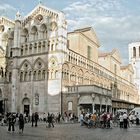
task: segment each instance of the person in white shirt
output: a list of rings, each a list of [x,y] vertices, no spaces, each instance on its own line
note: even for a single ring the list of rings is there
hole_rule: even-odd
[[[128,129],[127,128],[128,124],[128,117],[125,111],[123,115],[124,128]]]
[[[120,124],[120,128],[123,128],[123,114],[121,113],[119,117]]]
[[[83,125],[83,121],[84,117],[82,112],[80,115],[80,123],[82,127]]]

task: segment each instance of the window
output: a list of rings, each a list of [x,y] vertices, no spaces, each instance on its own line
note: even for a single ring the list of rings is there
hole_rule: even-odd
[[[87,54],[87,58],[90,59],[91,59],[91,48],[92,47],[88,46]]]
[[[38,74],[38,80],[41,80],[41,71],[39,69]]]
[[[36,71],[34,71],[33,78],[33,80],[36,80]]]
[[[72,101],[69,101],[68,104],[68,111],[72,111],[73,105]]]
[[[31,70],[29,73],[29,81],[31,81]]]
[[[117,71],[117,65],[115,63],[114,68],[114,72],[116,75]]]
[[[13,52],[11,50],[10,52],[10,57],[14,56],[13,55]]]
[[[20,81],[23,81],[23,72],[21,72],[20,75]]]
[[[43,70],[42,74],[42,78],[44,81],[45,77],[45,70]]]
[[[137,48],[133,47],[133,57],[136,57],[136,49]]]
[[[21,55],[23,55],[23,49],[21,49]]]
[[[9,76],[9,82],[13,81],[12,80],[12,73],[10,71]]]
[[[24,81],[25,81],[29,80],[27,78],[27,72],[25,72],[24,77]]]

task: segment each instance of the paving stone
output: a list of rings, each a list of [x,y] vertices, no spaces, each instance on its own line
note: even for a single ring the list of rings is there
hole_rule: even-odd
[[[0,140],[140,140],[140,126],[134,126],[130,128],[126,129],[121,129],[117,127],[116,127],[112,129],[107,129],[95,128],[87,129],[89,128],[82,126],[81,128],[80,124],[65,124],[55,125],[55,127],[53,128],[46,128],[46,124],[41,123],[37,126],[39,127],[31,127],[31,124],[27,124],[25,125],[25,129],[23,134],[19,134],[18,131],[18,127],[16,128],[16,132],[14,133],[8,133],[7,131],[7,127],[3,126],[0,126]]]

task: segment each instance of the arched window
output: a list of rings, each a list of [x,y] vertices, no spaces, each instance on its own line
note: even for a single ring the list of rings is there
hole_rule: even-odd
[[[54,44],[51,44],[51,51],[55,50],[54,49]]]
[[[55,78],[58,78],[58,71],[56,69],[55,74]]]
[[[33,26],[31,30],[31,34],[32,38],[31,37],[32,41],[39,39],[38,38],[38,31],[36,26]]]
[[[42,78],[44,81],[45,77],[45,70],[43,70],[42,74]]]
[[[23,55],[23,48],[21,48],[21,55]]]
[[[133,57],[136,57],[136,47],[133,47]]]
[[[68,104],[68,111],[72,111],[73,106],[73,102],[71,101],[69,101]]]
[[[39,42],[38,49],[38,53],[42,52],[41,51],[41,42]]]
[[[27,72],[25,72],[24,77],[24,81],[25,81],[29,80],[27,78]]]
[[[34,71],[33,76],[33,80],[36,80],[36,71]]]
[[[23,72],[21,72],[20,75],[20,80],[22,83],[23,79]]]
[[[12,80],[12,73],[10,71],[9,76],[9,82],[13,81]]]
[[[29,50],[29,54],[32,54],[32,44],[30,44]]]
[[[29,81],[31,81],[31,70],[29,73]]]
[[[41,71],[39,69],[38,74],[38,80],[41,80]]]
[[[35,43],[34,49],[34,53],[37,53],[37,44]]]

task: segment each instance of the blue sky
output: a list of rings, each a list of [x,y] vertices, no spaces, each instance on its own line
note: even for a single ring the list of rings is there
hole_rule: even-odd
[[[101,45],[100,50],[107,51],[109,51],[115,48],[119,49],[123,63],[128,63],[128,44],[132,42],[139,41],[140,41],[140,10],[139,6],[140,4],[140,0],[42,0],[42,3],[48,7],[62,11],[65,13],[68,24],[68,27],[69,31],[73,30],[77,28],[88,26],[92,26],[96,33]],[[0,15],[4,15],[13,18],[17,11],[21,11],[20,12],[24,17],[29,12],[38,4],[39,0],[0,0]]]

